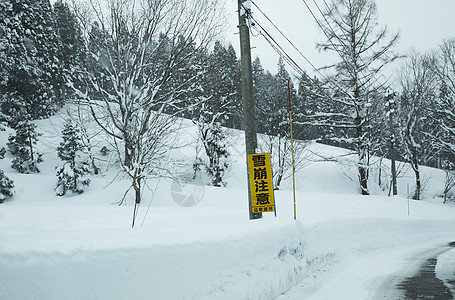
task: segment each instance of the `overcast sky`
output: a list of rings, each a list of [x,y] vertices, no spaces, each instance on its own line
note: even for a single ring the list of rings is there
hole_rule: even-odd
[[[402,53],[407,53],[411,47],[421,52],[437,48],[444,38],[455,37],[455,0],[377,0],[378,16],[378,22],[380,26],[386,25],[391,33],[400,31],[400,40],[396,50]],[[318,29],[316,23],[302,0],[253,0],[264,12],[285,34],[310,61],[318,68],[331,63],[335,58],[318,52],[315,48],[315,42],[324,41],[324,36]],[[275,74],[278,56],[265,41],[262,36],[251,37],[253,59],[259,56],[265,69]],[[299,65],[311,74],[311,66],[286,42],[280,38],[280,34],[275,31],[270,23],[263,18],[261,13],[252,5],[253,15],[264,28],[271,33],[274,38],[279,39],[280,43]],[[237,0],[226,0],[226,7],[230,24],[225,38],[232,43],[239,57],[240,56],[238,31],[236,27],[238,23],[237,8]],[[317,17],[321,16],[312,0],[305,0]],[[322,9],[325,5],[322,0],[315,0]]]

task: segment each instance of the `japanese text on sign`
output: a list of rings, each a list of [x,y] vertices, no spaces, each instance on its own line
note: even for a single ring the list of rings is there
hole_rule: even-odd
[[[252,154],[248,155],[248,160],[249,178],[252,201],[252,212],[254,213],[275,211],[273,181],[271,166],[270,153],[262,153],[260,154]]]

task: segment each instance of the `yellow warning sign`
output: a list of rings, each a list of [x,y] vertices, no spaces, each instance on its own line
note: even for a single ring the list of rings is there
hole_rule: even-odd
[[[248,169],[250,186],[252,201],[252,212],[254,213],[275,211],[274,195],[272,171],[271,164],[270,153],[261,153],[259,154],[252,154],[248,155]]]

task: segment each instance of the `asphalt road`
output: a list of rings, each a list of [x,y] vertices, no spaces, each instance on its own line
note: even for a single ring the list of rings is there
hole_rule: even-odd
[[[391,276],[384,286],[384,288],[376,295],[375,299],[419,300],[422,299],[448,300],[455,299],[455,295],[453,295],[451,291],[436,275],[435,269],[439,256],[447,251],[452,250],[455,246],[455,242],[451,242],[446,246],[434,249],[431,249],[426,252],[426,257],[423,261],[415,274],[404,279]],[[425,253],[421,256],[425,257]]]

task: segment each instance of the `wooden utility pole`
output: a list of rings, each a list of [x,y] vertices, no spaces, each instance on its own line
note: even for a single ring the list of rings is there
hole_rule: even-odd
[[[249,154],[255,154],[257,146],[257,138],[255,112],[255,107],[253,90],[252,71],[252,64],[250,46],[249,28],[247,22],[248,15],[250,12],[249,0],[238,0],[238,8],[240,41],[242,72],[242,96],[244,104],[244,120],[246,159],[246,163]],[[255,219],[262,218],[262,213],[252,213],[252,201],[249,181],[248,183],[249,219]],[[246,164],[247,171],[248,173],[248,167]]]
[[[389,123],[390,137],[390,151],[391,163],[392,181],[393,195],[397,195],[397,186],[396,176],[395,155],[395,137],[393,123],[393,113],[394,109],[393,107],[394,103],[393,98],[394,100],[394,95],[393,93],[388,95],[386,99],[388,104]]]

